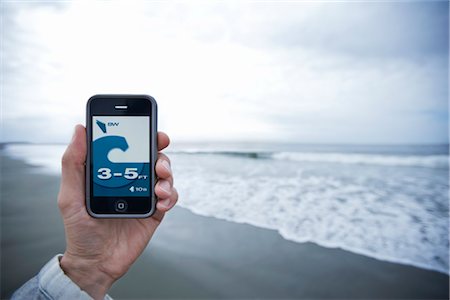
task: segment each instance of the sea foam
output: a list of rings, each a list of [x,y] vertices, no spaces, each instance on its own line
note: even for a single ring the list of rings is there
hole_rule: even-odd
[[[398,155],[388,155],[366,154],[320,153],[309,153],[287,152],[281,152],[272,154],[273,159],[285,160],[289,160],[303,162],[325,162],[332,163],[355,164],[380,165],[385,166],[403,166],[437,168],[448,168],[449,164],[448,157],[447,155],[430,155],[426,156],[422,155],[406,155],[402,156]]]
[[[449,181],[448,154],[395,154],[319,152],[271,151],[232,151],[195,149],[169,153],[172,163],[176,185],[180,195],[179,204],[197,214],[276,230],[286,239],[297,242],[312,242],[327,247],[339,248],[383,260],[412,265],[449,274],[449,205],[448,201]],[[36,171],[60,174],[60,162],[65,146],[59,145],[8,145],[4,151],[10,156],[26,160],[30,164],[40,166]]]
[[[364,156],[364,164],[360,156],[350,160],[349,155],[337,156],[333,153],[328,160],[325,153],[314,157],[309,154],[286,157],[286,155],[264,155],[265,159],[254,159],[254,155],[230,155],[226,153],[214,155],[210,153],[182,154],[173,153],[171,157],[176,178],[176,184],[180,194],[179,204],[198,214],[261,227],[276,230],[286,239],[297,242],[312,242],[326,247],[339,248],[383,260],[413,265],[419,267],[449,273],[448,202],[448,170],[444,158],[416,159],[398,159]]]

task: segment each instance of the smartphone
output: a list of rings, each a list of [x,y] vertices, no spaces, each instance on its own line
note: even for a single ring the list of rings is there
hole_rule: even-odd
[[[87,101],[87,118],[86,122],[87,140],[86,179],[86,205],[88,213],[94,218],[145,218],[151,216],[156,210],[156,198],[154,193],[155,179],[155,165],[157,154],[157,103],[153,97],[146,95],[95,95]]]

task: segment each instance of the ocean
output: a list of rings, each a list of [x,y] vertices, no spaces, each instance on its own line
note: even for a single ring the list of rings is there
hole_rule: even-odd
[[[242,143],[205,143],[201,144],[176,144],[166,151],[172,161],[175,183],[180,195],[178,206],[184,207],[199,215],[214,217],[232,222],[249,224],[278,231],[285,239],[300,243],[311,242],[325,247],[338,248],[387,261],[412,265],[449,274],[449,168],[448,145],[436,146],[380,146],[268,144]],[[4,150],[9,156],[22,159],[39,167],[34,171],[55,174],[60,174],[60,158],[66,146],[60,145],[7,144]]]

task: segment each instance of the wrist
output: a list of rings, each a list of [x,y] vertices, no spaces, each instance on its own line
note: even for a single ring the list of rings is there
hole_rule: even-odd
[[[71,256],[66,251],[60,261],[61,268],[68,277],[83,290],[89,294],[93,299],[103,299],[115,280],[99,268],[99,263],[93,260]]]

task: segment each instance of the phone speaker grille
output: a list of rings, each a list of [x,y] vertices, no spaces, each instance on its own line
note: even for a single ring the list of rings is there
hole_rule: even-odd
[[[129,107],[126,105],[117,105],[116,104],[115,109],[120,110],[125,110]]]

